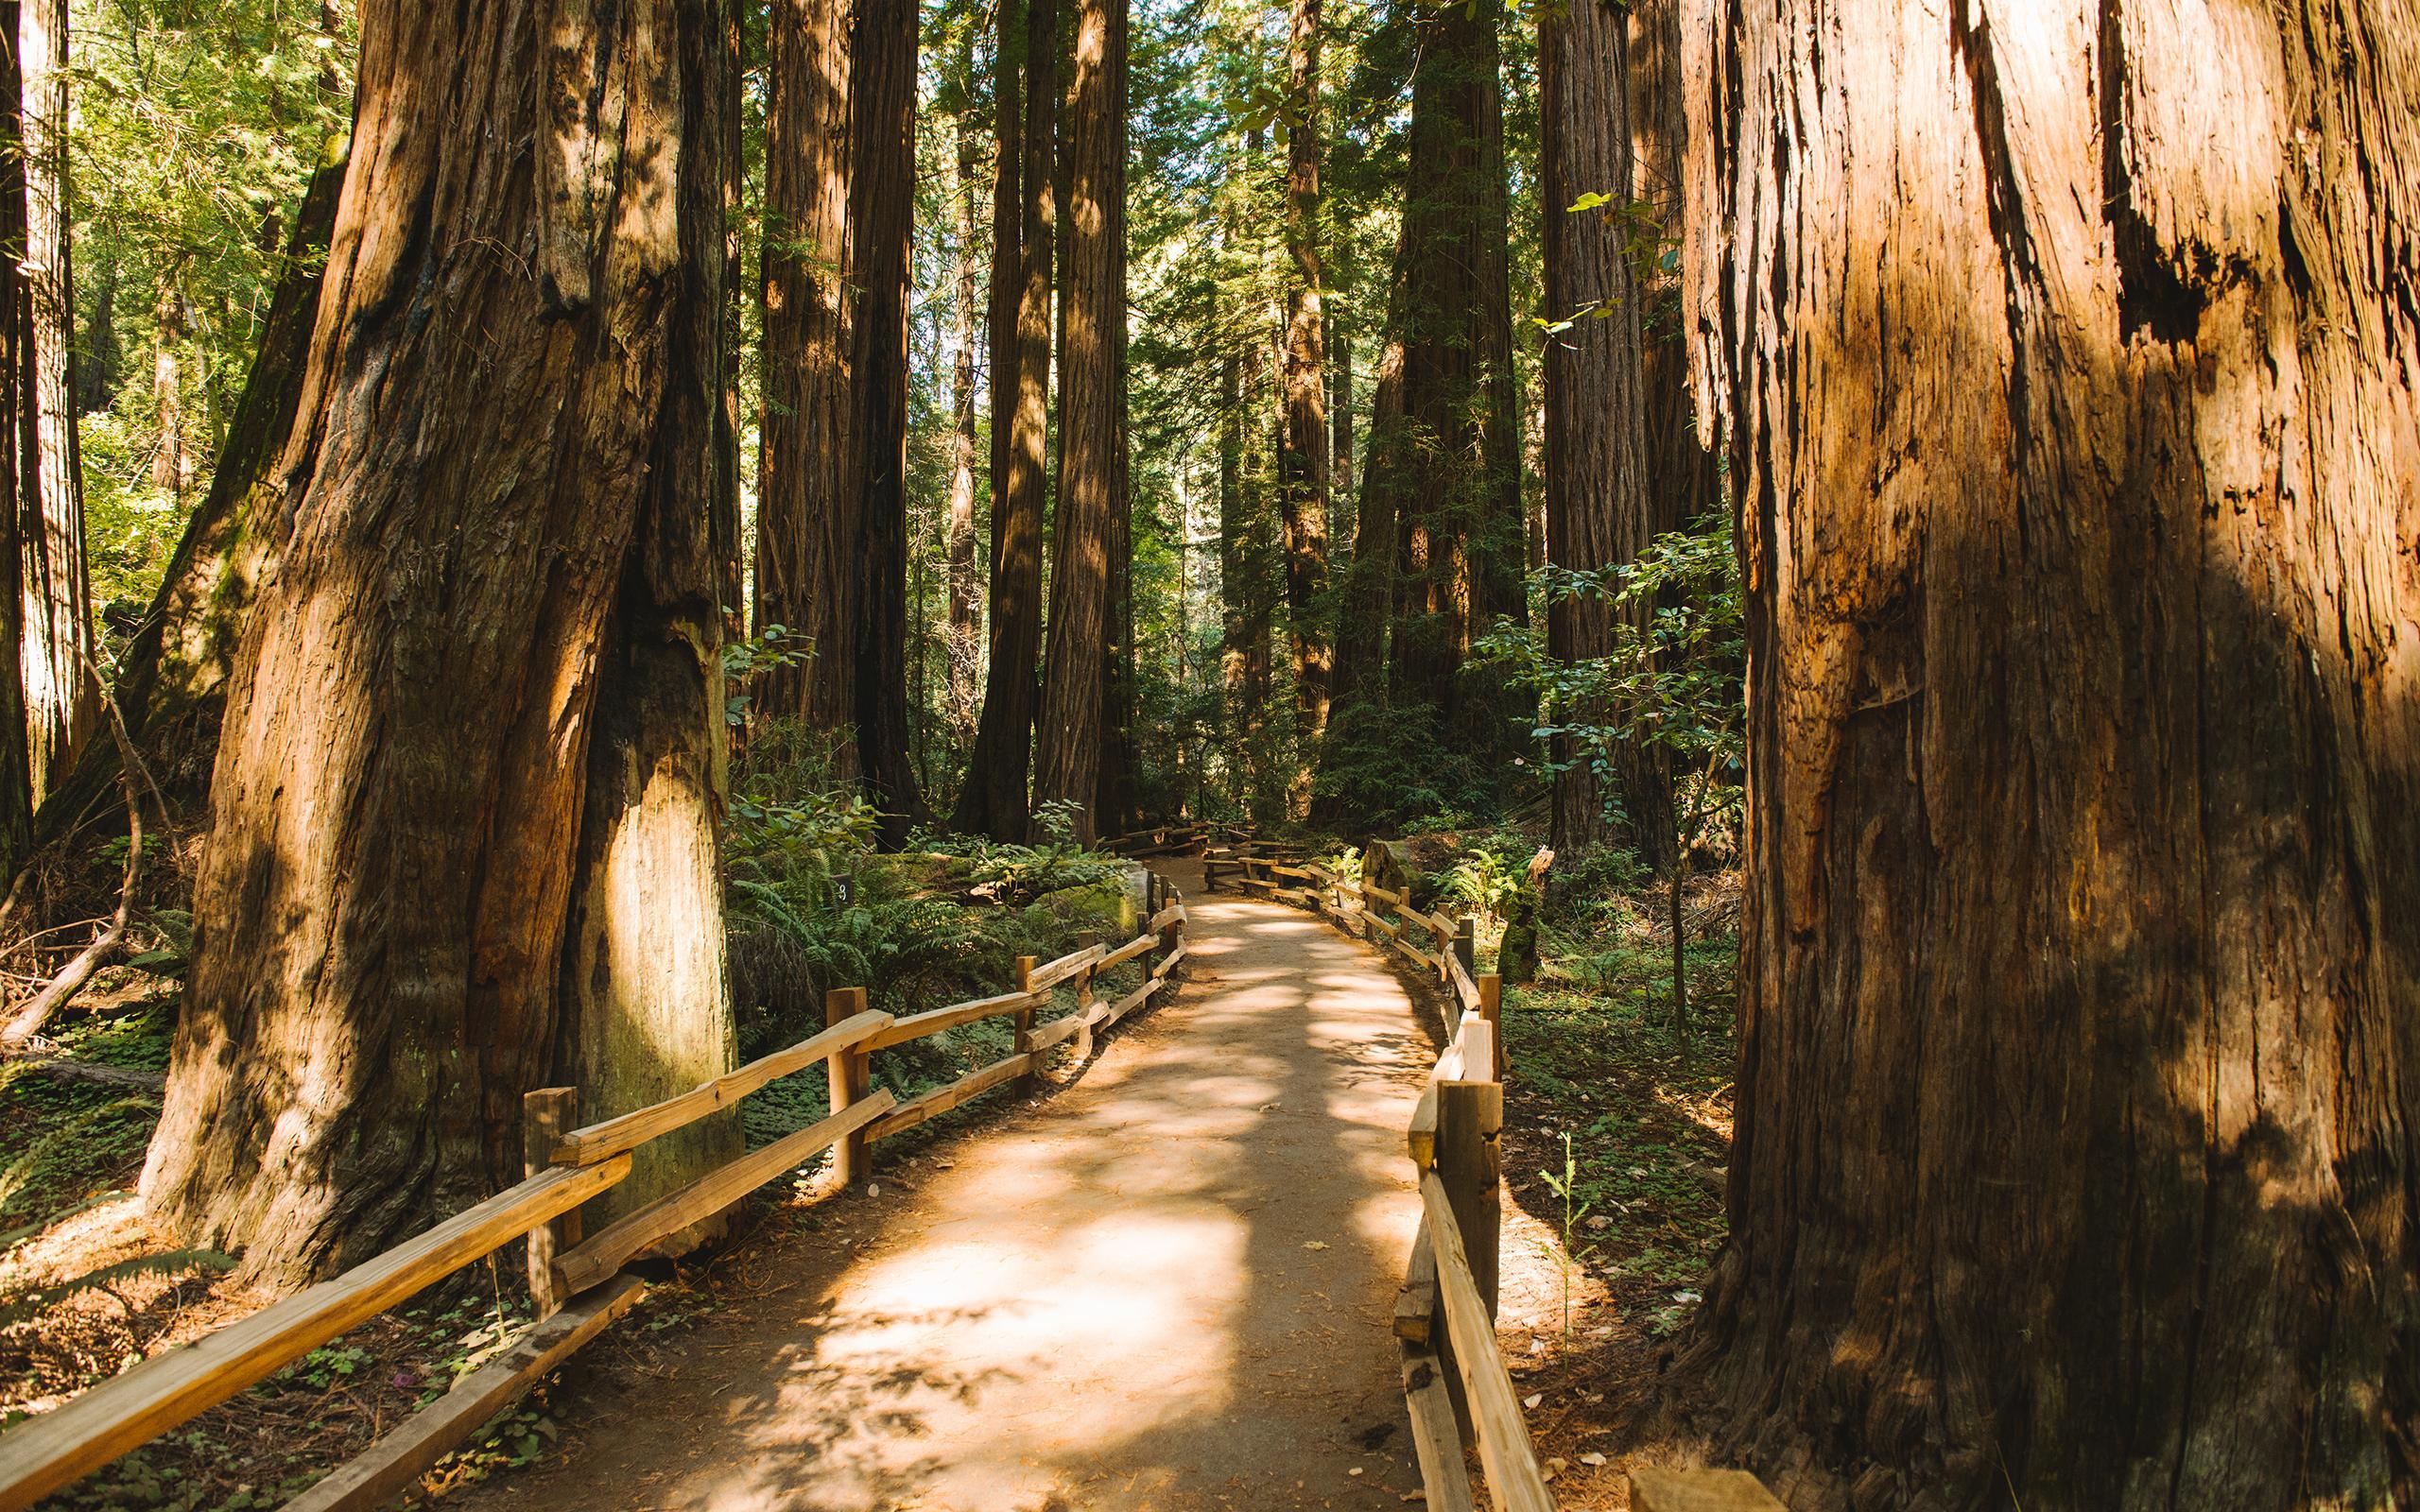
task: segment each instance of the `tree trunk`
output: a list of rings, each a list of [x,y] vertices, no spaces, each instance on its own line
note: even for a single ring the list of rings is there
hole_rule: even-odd
[[[737,1064],[737,1041],[727,990],[719,833],[727,791],[719,589],[725,576],[723,404],[737,349],[722,344],[728,314],[728,107],[741,86],[730,46],[735,0],[677,0],[678,54],[648,60],[679,71],[678,118],[665,119],[685,153],[673,185],[679,266],[700,285],[663,315],[660,396],[620,584],[604,627],[561,968],[556,1082],[579,1089],[579,1117],[591,1122],[671,1097]],[[729,1115],[705,1120],[639,1148],[631,1177],[590,1205],[587,1217],[600,1225],[633,1211],[746,1152],[740,1120]],[[725,1232],[729,1218],[718,1214],[691,1232],[700,1238]],[[708,143],[692,164],[685,152]]]
[[[1634,286],[1640,312],[1646,458],[1651,534],[1682,530],[1721,505],[1715,443],[1701,440],[1688,373],[1687,342],[1677,252],[1686,220],[1684,163],[1687,137],[1681,12],[1686,0],[1633,0],[1629,12],[1632,198],[1648,217],[1634,233],[1647,241],[1634,266]]]
[[[1352,517],[1350,509],[1354,487],[1353,365],[1351,334],[1340,321],[1333,321],[1328,344],[1330,388],[1331,522],[1339,533]]]
[[[721,291],[722,7],[646,0],[581,28],[508,0],[456,9],[372,0],[363,17],[361,108],[287,469],[300,484],[290,540],[242,643],[213,789],[213,828],[195,888],[197,955],[144,1188],[157,1216],[185,1243],[244,1248],[251,1277],[287,1285],[357,1261],[519,1177],[520,1095],[588,1056],[620,1055],[623,1081],[584,1091],[601,1101],[726,1066],[732,1032],[713,959],[722,930],[713,847],[718,629],[708,534]],[[544,143],[534,156],[475,150],[489,141]],[[591,1042],[598,1012],[621,1015],[617,1038]],[[681,1178],[668,1159],[631,1194]]]
[[[850,265],[851,72],[848,0],[773,0],[769,22],[765,230],[762,258],[764,407],[761,422],[753,624],[759,635],[776,625],[804,637],[809,655],[797,665],[768,669],[755,695],[760,713],[794,717],[833,737],[836,779],[846,782],[860,775],[856,692],[864,562],[859,557],[862,505],[854,449],[860,443],[849,368],[851,299],[844,275]]]
[[[1495,697],[1464,698],[1462,671],[1476,631],[1497,613],[1519,613],[1523,542],[1510,322],[1508,197],[1503,152],[1498,30],[1502,0],[1478,0],[1423,14],[1413,91],[1402,267],[1403,399],[1408,457],[1385,482],[1399,533],[1392,679],[1395,703],[1430,710],[1440,730],[1490,748],[1507,736]],[[1364,499],[1381,484],[1374,471],[1364,482]]]
[[[1654,533],[1646,472],[1639,317],[1625,196],[1633,176],[1629,129],[1627,17],[1606,0],[1578,0],[1564,10],[1541,20],[1539,43],[1544,278],[1547,319],[1564,326],[1547,335],[1544,360],[1546,551],[1555,566],[1591,572],[1631,561]],[[1606,791],[1586,747],[1564,735],[1555,738],[1550,844],[1570,855],[1610,837]],[[1618,783],[1631,840],[1659,870],[1668,868],[1669,797],[1660,754],[1626,741],[1616,750]],[[1549,654],[1565,662],[1606,657],[1615,645],[1614,609],[1602,596],[1556,598],[1547,610]],[[1617,717],[1609,707],[1576,707],[1554,711],[1560,720],[1602,726]],[[1611,198],[1607,207],[1575,214],[1570,207],[1590,192]]]
[[[181,494],[186,480],[187,469],[183,448],[183,396],[179,347],[183,335],[182,307],[171,275],[163,278],[154,305],[154,367],[152,389],[157,439],[151,465],[152,488],[174,497]]]
[[[35,799],[26,745],[26,713],[21,677],[0,675],[0,866],[13,879],[31,849]],[[26,211],[22,77],[15,47],[0,47],[0,248],[24,245]],[[0,436],[21,435],[27,404],[25,359],[29,310],[23,273],[16,258],[0,256]],[[24,601],[18,578],[24,570],[20,541],[24,516],[22,508],[0,508],[0,669],[19,668],[24,627]],[[0,499],[22,501],[19,486],[23,449],[0,445]],[[15,0],[0,0],[0,37],[18,37],[19,7]]]
[[[1053,234],[1057,211],[1053,193],[1054,121],[1058,89],[1057,0],[1027,0],[1026,17],[1025,122],[1022,143],[1023,249],[1016,309],[1015,410],[1010,432],[1004,490],[995,485],[991,644],[984,705],[968,775],[953,822],[955,829],[1021,841],[1028,828],[1028,783],[1035,712],[1035,672],[1042,638],[1042,543],[1050,380]],[[1007,27],[1011,6],[1002,6],[1002,26]]]
[[[1055,527],[1051,604],[1035,783],[1035,802],[1066,801],[1080,805],[1076,833],[1088,842],[1097,833],[1098,786],[1106,736],[1104,670],[1114,632],[1112,552],[1120,537],[1117,521],[1126,508],[1123,414],[1126,301],[1124,223],[1128,0],[1079,0],[1068,139],[1069,231],[1061,427],[1062,482]]]
[[[1392,317],[1374,382],[1361,483],[1357,490],[1353,560],[1341,594],[1333,695],[1338,720],[1352,717],[1356,707],[1383,701],[1387,684],[1386,645],[1398,542],[1395,501],[1404,485],[1394,474],[1404,467],[1403,362],[1405,346]],[[1399,246],[1395,287],[1400,288],[1401,249]]]
[[[960,114],[956,124],[955,182],[952,197],[958,261],[953,291],[952,460],[946,547],[948,559],[947,717],[953,747],[961,747],[973,737],[981,651],[981,587],[976,553],[977,349],[977,231],[976,196],[978,146],[972,114]],[[972,85],[972,57],[965,60],[969,89]]]
[[[260,587],[277,566],[294,491],[307,476],[317,436],[296,435],[295,422],[344,171],[339,165],[315,174],[285,239],[286,254],[247,378],[202,499],[196,507],[153,600],[122,655],[114,694],[130,733],[167,802],[203,802],[219,734],[224,694]],[[87,741],[71,776],[49,792],[34,819],[35,843],[53,845],[101,808],[113,813],[121,761],[114,740]]]
[[[1327,569],[1329,463],[1323,373],[1324,320],[1321,246],[1320,0],[1292,0],[1289,24],[1288,103],[1289,119],[1286,234],[1293,274],[1288,286],[1283,369],[1285,424],[1279,461],[1279,484],[1286,551],[1289,641],[1296,675],[1298,754],[1289,783],[1289,809],[1296,819],[1307,816],[1311,794],[1312,764],[1328,718],[1332,654],[1329,635],[1322,622]]]
[[[36,803],[68,773],[97,715],[97,688],[89,670],[93,650],[76,407],[75,309],[70,254],[68,0],[26,0],[19,20],[26,215],[26,255],[22,266],[30,315],[22,352],[26,397],[19,417],[25,455],[20,463],[23,627],[21,662],[30,769]]]
[[[856,713],[859,757],[870,799],[881,815],[879,837],[886,849],[901,847],[911,828],[927,818],[910,753],[913,736],[907,697],[908,503],[906,482],[908,391],[908,322],[915,173],[914,118],[918,58],[918,11],[910,5],[863,5],[858,8],[852,58],[852,130],[855,141],[850,232],[858,303],[851,323],[862,540],[848,567],[859,578]]]
[[[2410,1425],[2420,1417],[2420,837],[2419,477],[2420,322],[2409,296],[2420,169],[2411,8],[2206,8],[2162,0],[1983,0],[1930,13],[1888,0],[1779,0],[1690,22],[1692,223],[1689,302],[1704,386],[1729,433],[1749,595],[1750,782],[1731,1233],[1678,1378],[1708,1410],[1721,1455],[1789,1469],[1798,1508],[2375,1508],[2420,1503]]]

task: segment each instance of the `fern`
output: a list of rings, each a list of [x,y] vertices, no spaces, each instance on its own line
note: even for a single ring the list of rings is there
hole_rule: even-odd
[[[77,1295],[93,1290],[112,1290],[119,1283],[147,1276],[169,1276],[190,1271],[223,1274],[237,1264],[235,1258],[214,1250],[190,1249],[140,1256],[98,1267],[70,1280],[0,1297],[0,1329],[24,1321]]]

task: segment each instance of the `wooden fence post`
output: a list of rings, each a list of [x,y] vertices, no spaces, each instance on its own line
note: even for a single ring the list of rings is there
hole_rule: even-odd
[[[1014,1054],[1031,1057],[1035,1009],[1029,1005],[1018,1010],[1014,1017]],[[1031,976],[1039,959],[1032,955],[1019,955],[1014,962],[1015,989],[1020,993],[1031,993]],[[1039,1084],[1036,1069],[1029,1058],[1027,1071],[1016,1079],[1012,1095],[1022,1098],[1031,1096]]]
[[[1499,1083],[1505,1079],[1509,1062],[1502,1022],[1502,980],[1500,974],[1491,973],[1475,978],[1479,994],[1479,1011],[1491,1026],[1493,1050],[1490,1078]]]
[[[1451,949],[1466,972],[1476,973],[1476,916],[1466,914],[1459,919]]]
[[[527,1273],[535,1317],[542,1321],[561,1309],[564,1299],[556,1290],[552,1267],[557,1255],[579,1245],[582,1235],[579,1211],[576,1208],[530,1230],[527,1236]],[[577,1088],[558,1087],[528,1091],[524,1099],[525,1177],[535,1177],[551,1163],[551,1152],[560,1135],[577,1123]]]
[[[1439,1082],[1434,1168],[1449,1198],[1478,1289],[1491,1317],[1497,1313],[1501,1212],[1500,1133],[1503,1112],[1502,1086],[1489,1080]]]
[[[871,1091],[871,1052],[855,1046],[844,1046],[835,1051],[828,1060],[831,1112],[838,1113],[865,1096]],[[846,1135],[834,1148],[834,1169],[842,1187],[864,1182],[869,1171],[868,1142],[861,1127]],[[866,1009],[869,993],[865,988],[843,988],[826,992],[826,1026],[836,1025]]]
[[[1079,1063],[1089,1061],[1094,1052],[1094,1034],[1089,1019],[1095,1004],[1093,988],[1095,972],[1091,966],[1085,966],[1074,979],[1076,989],[1075,1014],[1081,1027],[1078,1031],[1075,1054]],[[1086,931],[1077,934],[1076,942],[1079,949],[1087,949],[1099,942],[1097,932]]]

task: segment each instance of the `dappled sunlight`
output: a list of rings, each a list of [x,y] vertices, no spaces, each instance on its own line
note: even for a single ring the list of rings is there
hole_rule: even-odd
[[[838,1512],[886,1507],[986,1512],[1294,1505],[1309,1484],[1336,1507],[1392,1508],[1419,1482],[1402,1434],[1398,1365],[1385,1322],[1419,1213],[1401,1133],[1433,1050],[1399,984],[1358,945],[1270,904],[1214,898],[1194,902],[1190,947],[1199,964],[1174,1001],[1118,1031],[1077,1084],[909,1165],[875,1157],[876,1194],[839,1199],[841,1232],[799,1236],[773,1263],[797,1269],[815,1300],[729,1326],[685,1356],[723,1379],[674,1382],[663,1411],[706,1426],[678,1464],[603,1438],[581,1446],[583,1464],[622,1463],[633,1505],[713,1509],[778,1506]],[[587,1506],[622,1474],[565,1475],[521,1481],[515,1505]]]

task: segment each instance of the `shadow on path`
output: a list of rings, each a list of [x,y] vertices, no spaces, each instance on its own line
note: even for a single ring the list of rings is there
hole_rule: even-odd
[[[1191,902],[1192,953],[1176,1000],[1119,1033],[1078,1085],[927,1150],[904,1173],[876,1154],[877,1194],[851,1194],[816,1208],[819,1229],[801,1228],[750,1257],[750,1270],[780,1293],[700,1323],[660,1370],[606,1363],[557,1398],[564,1452],[455,1503],[536,1508],[808,1509],[812,1512],[1089,1512],[1093,1509],[1393,1508],[1416,1486],[1389,1321],[1417,1209],[1400,1133],[1435,1049],[1399,983],[1371,953],[1310,917],[1264,902],[1201,895],[1198,871],[1170,867]]]

